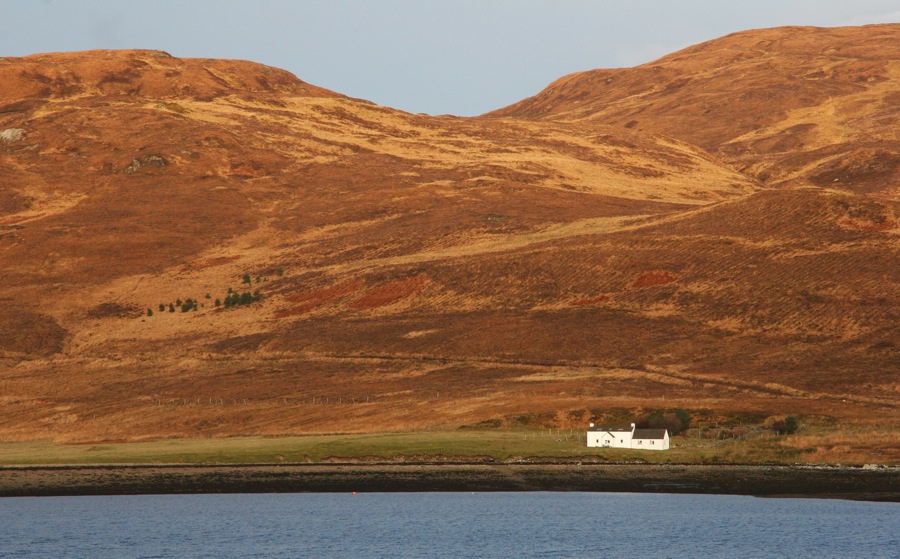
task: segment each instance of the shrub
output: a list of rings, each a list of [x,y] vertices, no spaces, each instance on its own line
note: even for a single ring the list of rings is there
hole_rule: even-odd
[[[785,430],[785,434],[792,434],[796,432],[799,427],[798,421],[795,416],[788,416],[785,420],[785,424],[784,428]]]
[[[165,312],[166,308],[166,305],[162,303],[160,303],[158,308],[159,310],[159,312]]]
[[[780,435],[786,435],[795,433],[799,427],[797,418],[794,416],[788,416],[784,419],[779,419],[772,422],[771,429]]]
[[[690,416],[683,410],[678,409],[674,412],[667,412],[655,411],[635,422],[638,428],[644,428],[659,429],[663,428],[667,430],[672,437],[686,430],[690,423]]]
[[[147,315],[148,317],[153,316],[153,312],[152,308],[148,308],[147,311]]]
[[[687,430],[691,424],[691,417],[689,413],[683,409],[679,408],[674,411],[676,417],[681,421],[683,431]]]

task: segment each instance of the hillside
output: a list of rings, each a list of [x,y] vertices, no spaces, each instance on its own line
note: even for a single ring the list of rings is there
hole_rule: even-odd
[[[637,68],[589,71],[562,77],[536,96],[490,114],[496,116],[551,120],[595,122],[670,136],[701,147],[743,172],[773,187],[812,185],[900,198],[900,93],[896,90],[900,72],[899,25],[876,25],[863,27],[832,28],[790,27],[742,32],[688,48]]]
[[[476,425],[581,427],[590,418],[617,418],[628,409],[689,409],[708,420],[800,414],[843,422],[897,422],[898,214],[894,129],[874,126],[896,113],[900,56],[892,55],[886,36],[900,37],[900,25],[837,30],[767,30],[726,37],[630,70],[599,70],[565,78],[537,97],[478,119],[413,115],[317,88],[281,70],[249,62],[176,58],[159,51],[95,51],[0,59],[0,369],[0,441],[86,441],[445,429]],[[727,107],[729,96],[778,88],[786,78],[770,69],[774,60],[796,73],[824,68],[823,43],[845,52],[847,69],[866,62],[875,80],[839,79],[829,94],[773,96],[758,127],[746,123],[747,105]],[[881,163],[862,184],[817,180],[822,166],[846,164],[844,155],[872,149]],[[779,134],[802,119],[810,141],[786,154]],[[728,54],[753,41],[771,45],[765,58],[732,61]],[[720,112],[704,117],[693,99],[704,91]],[[890,457],[897,447],[889,438],[871,448]],[[688,79],[678,93],[665,93],[677,79]],[[607,93],[606,81],[631,84]],[[854,127],[856,136],[823,131]],[[791,158],[810,157],[800,171]]]

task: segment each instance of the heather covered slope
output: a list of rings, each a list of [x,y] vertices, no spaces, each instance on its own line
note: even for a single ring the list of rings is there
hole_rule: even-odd
[[[15,317],[45,311],[74,335],[65,318],[67,312],[85,313],[104,303],[143,310],[151,302],[92,300],[82,288],[120,280],[143,283],[159,281],[168,269],[179,275],[196,268],[215,274],[227,262],[227,279],[246,270],[292,268],[294,273],[330,266],[368,267],[367,261],[387,257],[401,258],[431,250],[453,250],[513,233],[529,233],[575,220],[658,213],[754,190],[754,184],[687,146],[639,138],[628,140],[593,131],[588,138],[568,127],[499,124],[419,117],[336,96],[266,67],[229,61],[180,61],[154,51],[46,55],[2,61],[3,82],[17,84],[2,105],[3,129],[17,132],[3,146],[4,187],[3,246],[5,286],[17,293]],[[22,346],[33,342],[10,340],[12,354],[44,350]],[[156,287],[152,298],[169,297],[172,287]],[[62,293],[52,298],[37,296],[50,287]],[[72,289],[82,294],[74,299],[65,295]]]
[[[156,51],[72,53],[0,60],[0,131],[10,131],[0,143],[0,328],[0,440],[131,440],[144,438],[389,431],[482,424],[580,426],[591,417],[635,407],[703,410],[709,418],[796,413],[884,423],[897,415],[897,236],[900,205],[887,188],[854,189],[799,180],[779,187],[705,140],[665,131],[666,117],[648,119],[658,124],[620,126],[598,103],[575,118],[521,109],[476,119],[413,115],[315,88],[282,71],[247,62],[178,59]],[[260,300],[227,308],[219,302],[243,292],[260,294]],[[747,134],[735,112],[730,139]],[[701,49],[682,57],[701,65],[709,53]]]
[[[490,114],[494,116],[611,124],[675,137],[708,150],[751,176],[773,186],[810,184],[898,198],[900,177],[900,92],[900,24],[825,29],[793,27],[741,32],[679,51],[650,63],[630,69],[601,69],[569,75],[554,82],[538,95]]]

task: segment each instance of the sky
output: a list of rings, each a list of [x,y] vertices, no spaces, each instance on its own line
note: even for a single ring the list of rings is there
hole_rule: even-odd
[[[570,73],[598,68],[628,67],[645,63],[677,50],[741,30],[791,25],[834,26],[900,22],[900,0],[139,0],[0,0],[0,58],[47,52],[139,48],[164,50],[177,57],[245,59],[285,69],[305,82],[408,112],[470,116],[497,109],[535,94],[556,79]]]

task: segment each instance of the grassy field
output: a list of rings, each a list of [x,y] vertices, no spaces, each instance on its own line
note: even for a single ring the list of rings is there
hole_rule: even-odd
[[[0,465],[59,464],[214,464],[385,461],[550,460],[707,464],[724,463],[770,463],[837,462],[846,464],[879,463],[896,463],[892,456],[867,453],[839,460],[829,456],[818,443],[822,435],[781,437],[769,436],[750,439],[714,440],[674,437],[670,451],[660,452],[588,448],[584,445],[584,433],[554,430],[532,431],[464,430],[391,434],[223,438],[215,439],[175,439],[149,442],[81,444],[64,444],[45,442],[0,443]]]

